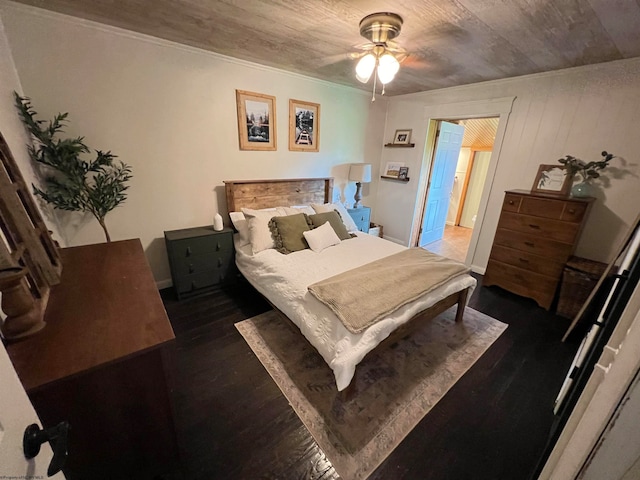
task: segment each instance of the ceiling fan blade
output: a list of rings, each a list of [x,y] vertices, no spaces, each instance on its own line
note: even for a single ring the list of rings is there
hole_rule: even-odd
[[[321,67],[332,65],[346,60],[351,60],[359,57],[352,57],[352,53],[343,53],[341,54],[330,55],[322,57],[317,60],[317,65]]]
[[[414,68],[419,69],[428,68],[432,66],[432,64],[426,60],[414,54],[408,54],[405,58],[401,63],[403,68],[407,67],[408,68]]]

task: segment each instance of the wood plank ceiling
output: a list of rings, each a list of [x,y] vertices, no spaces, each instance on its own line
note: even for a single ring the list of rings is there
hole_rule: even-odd
[[[369,90],[372,86],[359,83],[354,76],[355,61],[348,54],[367,41],[359,35],[359,21],[367,14],[383,11],[395,12],[404,18],[404,24],[397,42],[411,52],[393,82],[387,86],[387,95],[397,95],[640,56],[640,0],[353,0],[349,1],[289,0],[268,1],[253,0],[19,0],[19,2],[197,47],[233,57],[341,84]]]

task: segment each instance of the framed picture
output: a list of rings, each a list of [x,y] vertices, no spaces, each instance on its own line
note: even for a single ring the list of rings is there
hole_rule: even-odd
[[[408,179],[408,172],[409,168],[404,166],[399,168],[398,178],[404,180]]]
[[[404,163],[392,162],[388,162],[386,165],[385,171],[384,172],[384,176],[388,177],[399,178],[400,170],[400,168],[404,167]]]
[[[277,149],[276,136],[276,121],[275,98],[274,96],[240,90],[236,90],[238,124],[239,146],[240,150],[246,150],[265,151]]]
[[[289,150],[294,151],[302,151],[319,152],[320,119],[320,105],[316,103],[307,102],[291,99],[289,101]]]
[[[565,197],[569,194],[572,182],[572,176],[569,175],[565,167],[561,165],[543,165],[540,166],[532,188],[532,193],[541,193],[549,195]]]
[[[395,133],[393,143],[396,144],[409,144],[412,131],[411,129],[406,129],[402,130],[396,130]]]

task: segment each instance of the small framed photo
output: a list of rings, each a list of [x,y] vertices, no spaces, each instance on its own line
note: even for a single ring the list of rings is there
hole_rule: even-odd
[[[568,196],[571,188],[572,178],[568,173],[565,167],[561,165],[543,165],[539,166],[538,172],[535,179],[531,192],[555,196],[564,197]]]
[[[408,178],[408,172],[409,168],[404,166],[399,168],[398,179],[407,180]]]
[[[404,163],[392,162],[388,162],[386,165],[384,176],[388,177],[399,178],[400,170],[403,166],[404,168]]]
[[[411,129],[406,129],[402,130],[396,130],[395,133],[393,143],[396,144],[409,144],[410,142],[411,135],[412,131]]]
[[[320,104],[291,99],[289,101],[289,150],[294,151],[300,151],[319,152],[320,121]]]
[[[276,136],[276,121],[275,98],[274,96],[240,90],[236,90],[238,124],[239,146],[240,150],[268,151],[277,149]]]

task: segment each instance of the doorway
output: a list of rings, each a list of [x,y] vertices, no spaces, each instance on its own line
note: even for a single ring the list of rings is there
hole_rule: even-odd
[[[418,245],[430,251],[462,262],[466,260],[481,202],[482,195],[489,168],[500,117],[489,117],[437,121],[439,132],[453,124],[463,131],[461,144],[455,153],[456,158],[449,158],[448,181],[442,182],[438,180],[437,185],[444,183],[446,190],[444,197],[449,197],[447,202],[439,202],[440,211],[436,213],[442,224],[434,237],[431,233],[433,229],[430,223],[436,216],[432,198],[443,197],[443,192],[434,187],[434,178],[438,178],[444,167],[438,166],[444,156],[442,149],[448,149],[447,145],[441,145],[441,136],[436,132],[430,163],[428,185],[425,191],[424,204],[418,241]],[[425,237],[424,232],[429,232]]]

